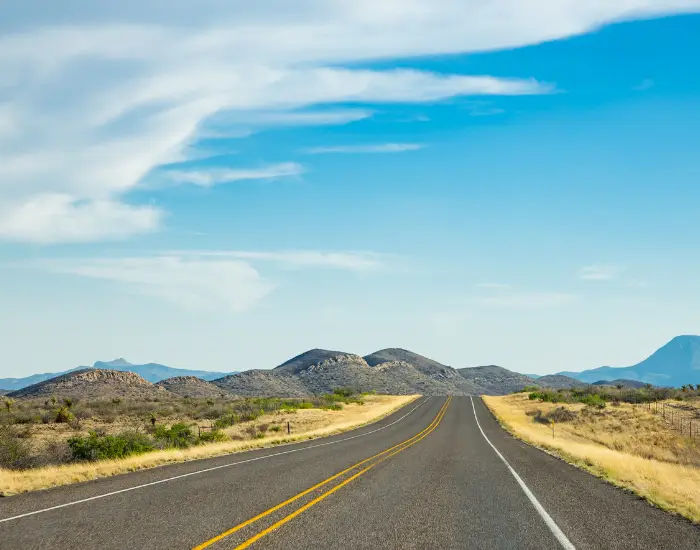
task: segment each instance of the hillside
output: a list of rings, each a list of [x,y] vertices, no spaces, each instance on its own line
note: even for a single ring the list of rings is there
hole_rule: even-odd
[[[581,381],[571,377],[559,374],[555,374],[553,375],[547,375],[539,377],[535,382],[538,385],[555,389],[576,387],[584,385]]]
[[[626,388],[633,388],[638,389],[646,386],[646,383],[634,380],[622,379],[616,379],[612,380],[602,380],[591,383],[597,386],[615,386],[620,385]]]
[[[641,362],[627,367],[613,367],[607,366],[576,372],[565,371],[560,374],[573,377],[584,382],[591,383],[603,380],[626,379],[649,383],[660,386],[679,386],[690,383],[696,384],[700,382],[700,336],[694,335],[682,335],[674,338]]]
[[[461,368],[457,370],[461,376],[468,380],[481,390],[481,393],[492,395],[500,395],[504,393],[509,393],[520,390],[526,386],[538,383],[528,376],[494,365],[466,368]]]
[[[304,397],[310,394],[309,390],[302,385],[297,377],[272,370],[250,370],[220,378],[211,382],[218,387],[237,395],[244,396]]]
[[[184,397],[201,398],[209,398],[231,396],[230,392],[212,383],[193,376],[179,376],[168,378],[156,383],[156,386],[161,387],[173,393]]]
[[[122,358],[118,358],[111,361],[96,361],[91,368],[114,370],[134,373],[153,383],[169,378],[179,376],[195,376],[204,380],[212,380],[235,372],[221,372],[175,368],[156,363],[138,364],[133,364]],[[87,369],[87,366],[79,366],[65,371],[41,373],[19,378],[0,378],[0,387],[9,391],[17,390],[47,380],[66,374]]]
[[[313,349],[299,355],[269,371],[260,370],[244,372],[212,381],[218,386],[240,395],[302,396],[330,392],[339,387],[349,387],[361,391],[375,391],[380,393],[399,394],[421,393],[427,395],[461,395],[480,392],[478,388],[451,368],[404,350],[383,350],[369,356],[372,364],[355,354],[329,350]],[[416,363],[397,359],[397,357],[409,358]]]
[[[151,399],[172,396],[168,391],[155,385],[135,373],[101,369],[83,369],[85,370],[74,371],[30,386],[10,393],[9,397],[42,397],[46,396],[67,397],[82,399],[91,399],[120,397],[132,399]]]

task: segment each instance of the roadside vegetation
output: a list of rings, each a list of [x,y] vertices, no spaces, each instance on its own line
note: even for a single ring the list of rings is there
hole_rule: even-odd
[[[679,389],[651,388],[629,389],[618,387],[590,386],[582,389],[548,390],[533,387],[507,396],[484,396],[483,400],[505,428],[518,437],[552,453],[617,485],[633,491],[658,506],[700,523],[700,393],[695,386]],[[685,420],[681,425],[672,421],[680,416]],[[690,424],[695,426],[695,432],[690,432]]]
[[[313,438],[348,429],[376,420],[412,400],[416,396],[383,396],[357,393],[350,389],[340,388],[329,394],[303,399],[269,398],[194,399],[186,398],[165,401],[105,400],[52,399],[0,401],[3,406],[0,410],[0,494],[8,494],[90,479],[167,463],[220,455],[256,447],[281,444],[301,439]]]

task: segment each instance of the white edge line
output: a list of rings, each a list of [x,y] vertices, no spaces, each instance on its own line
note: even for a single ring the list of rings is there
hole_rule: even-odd
[[[427,396],[425,399],[401,417],[386,425],[364,433],[329,442],[314,444],[299,448],[282,451],[262,456],[194,471],[147,483],[110,492],[33,511],[5,518],[0,519],[0,523],[8,522],[14,520],[58,509],[115,495],[191,476],[216,470],[283,455],[315,448],[339,443],[372,434],[389,427],[404,419],[417,409],[426,403],[429,399]]]
[[[570,541],[544,508],[540,503],[532,492],[522,479],[505,458],[486,436],[479,422],[475,408],[473,397],[470,397],[476,423],[483,437],[507,467],[518,483],[525,494],[531,502],[550,530],[564,549],[569,550],[575,550],[575,546]]]

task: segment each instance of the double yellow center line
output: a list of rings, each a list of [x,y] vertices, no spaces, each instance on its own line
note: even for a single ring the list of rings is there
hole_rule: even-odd
[[[451,397],[448,397],[429,426],[413,436],[383,451],[354,464],[276,505],[204,542],[192,550],[199,550],[204,549],[284,507],[293,502],[326,485],[347,473],[361,466],[369,464],[357,472],[289,514],[256,534],[237,546],[236,550],[246,548],[255,542],[291,520],[316,504],[320,502],[344,486],[367,472],[378,464],[415,444],[435,430],[446,413]]]

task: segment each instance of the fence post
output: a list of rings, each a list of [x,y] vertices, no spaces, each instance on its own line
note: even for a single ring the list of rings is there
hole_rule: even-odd
[[[291,432],[290,431],[290,423],[288,420],[287,425],[287,430],[288,436]]]

